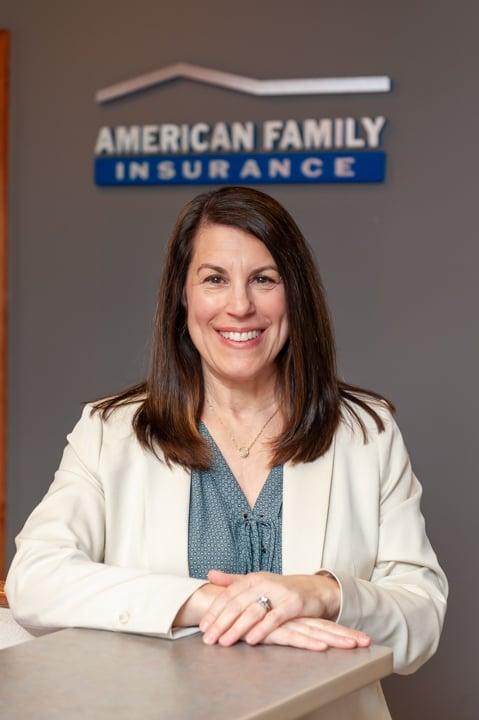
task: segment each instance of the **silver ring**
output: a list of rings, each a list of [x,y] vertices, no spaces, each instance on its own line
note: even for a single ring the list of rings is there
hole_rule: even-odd
[[[257,602],[262,605],[263,608],[267,611],[273,610],[272,609],[272,605],[268,597],[264,595],[263,595],[258,598],[256,602]]]

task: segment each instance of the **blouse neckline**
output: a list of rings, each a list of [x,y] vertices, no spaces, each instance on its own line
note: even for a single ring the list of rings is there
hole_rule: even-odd
[[[213,469],[215,465],[224,465],[237,491],[239,492],[244,503],[248,509],[248,513],[252,516],[259,515],[262,519],[263,515],[260,512],[263,498],[271,482],[271,478],[276,467],[281,467],[277,465],[271,469],[257,497],[252,509],[243,490],[231,469],[218,445],[209,431],[205,423],[201,419],[200,424],[200,431],[202,430],[214,452]]]

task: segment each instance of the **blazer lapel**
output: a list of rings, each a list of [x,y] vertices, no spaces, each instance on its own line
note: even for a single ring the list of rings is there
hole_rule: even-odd
[[[331,445],[325,454],[313,462],[293,465],[286,463],[283,469],[283,514],[282,537],[282,574],[312,574],[321,569],[324,543],[327,521],[335,445],[335,436]]]
[[[189,573],[188,556],[188,527],[191,474],[175,463],[170,470],[166,464],[152,457],[151,461],[156,467],[145,474],[145,486],[146,546],[145,551],[147,555],[149,567],[155,572],[177,575],[187,577]]]

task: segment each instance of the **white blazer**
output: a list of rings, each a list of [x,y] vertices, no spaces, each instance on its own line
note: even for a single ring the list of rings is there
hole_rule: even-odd
[[[173,639],[199,630],[195,628],[171,630],[178,608],[207,580],[188,577],[188,528],[190,473],[175,465],[171,471],[164,462],[139,446],[130,423],[137,404],[118,409],[105,422],[87,406],[68,439],[58,471],[45,497],[28,518],[16,541],[17,550],[6,579],[6,591],[15,620],[26,627],[87,627],[144,634]],[[447,582],[429,542],[420,510],[421,487],[412,470],[400,431],[390,413],[382,406],[374,405],[386,422],[386,430],[379,434],[372,418],[360,409],[371,439],[365,445],[358,424],[346,418],[341,422],[329,451],[312,463],[284,465],[283,486],[282,574],[313,574],[324,568],[334,574],[341,587],[341,607],[337,622],[367,632],[375,643],[393,648],[395,672],[405,674],[413,672],[431,656],[437,648],[446,609]],[[368,720],[390,718],[379,683],[346,697],[340,716]]]

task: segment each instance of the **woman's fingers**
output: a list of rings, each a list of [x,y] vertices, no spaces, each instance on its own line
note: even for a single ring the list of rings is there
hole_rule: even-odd
[[[364,647],[364,643],[358,643],[356,639],[322,629],[316,622],[316,618],[297,618],[286,622],[266,636],[261,642],[261,644],[271,644],[286,645],[299,648],[317,651],[323,651],[330,647],[334,647],[340,649],[352,649],[360,645]],[[368,639],[366,644],[370,644],[370,639],[363,633],[355,632]],[[243,639],[249,643],[249,634]],[[309,622],[313,619],[313,623]]]
[[[210,569],[207,574],[210,582],[216,585],[227,587],[238,579],[238,574],[227,573],[218,569]]]
[[[246,576],[249,580],[237,581],[219,595],[199,623],[200,630],[204,632],[204,642],[211,644],[223,638],[223,644],[232,644],[238,640],[251,628],[264,619],[264,634],[270,632],[290,618],[297,616],[299,604],[296,598],[296,594],[284,589],[279,583],[272,583],[270,579],[259,573]],[[269,598],[273,605],[273,610],[266,611],[262,605],[257,602],[259,596],[264,594]]]
[[[330,647],[344,648],[365,647],[369,646],[370,642],[370,638],[362,632],[341,626],[329,621],[318,618],[305,618],[301,617],[292,619],[285,622],[280,627],[305,634],[318,640]],[[266,641],[273,633],[264,631],[263,621],[259,623],[248,633],[244,636],[244,640],[250,644],[255,644]]]
[[[244,610],[228,629],[222,631],[218,628],[218,642],[224,646],[232,645],[246,634],[263,619],[266,611],[259,603],[253,603]],[[206,643],[214,642],[214,636],[209,634],[214,632],[214,628],[205,633],[204,639]]]
[[[218,641],[222,645],[229,645],[234,644],[248,633],[257,633],[257,628],[261,626],[261,639],[267,636],[275,629],[283,625],[291,617],[286,604],[282,604],[272,610],[266,611],[258,602],[252,602],[247,608],[231,626],[225,633],[220,636]]]
[[[228,633],[226,644],[231,644],[235,642],[254,625],[261,621],[267,612],[262,605],[254,601],[250,588],[238,594],[226,602],[218,603],[217,616],[214,618],[215,608],[211,607],[204,619],[208,620],[213,617],[206,627],[203,639],[207,644],[214,643]],[[203,620],[199,624],[200,630],[204,628]],[[222,600],[221,595],[217,600]],[[252,594],[256,597],[254,590]]]
[[[297,616],[292,607],[286,602],[284,602],[266,613],[252,628],[248,634],[247,641],[254,644],[262,641],[276,629],[286,624]]]
[[[200,621],[199,626],[201,631],[206,632],[209,628],[212,629],[218,619],[229,604],[229,611],[235,610],[237,615],[241,609],[237,598],[249,587],[251,580],[248,581],[249,576],[238,576],[238,579],[227,588],[226,588],[217,596]]]
[[[303,633],[289,627],[288,623],[277,628],[262,641],[262,644],[273,644],[282,645],[322,652],[328,648],[328,644],[310,634]]]
[[[320,618],[313,618],[303,617],[299,620],[304,624],[313,628],[318,628],[335,635],[354,639],[361,647],[370,645],[370,639],[368,635],[361,631],[336,623],[332,621]]]
[[[300,621],[292,621],[286,624],[289,629],[308,635],[323,642],[329,647],[351,649],[357,647],[358,643],[356,639],[342,635],[335,634],[319,628],[315,628]],[[247,635],[246,640],[249,639]]]

